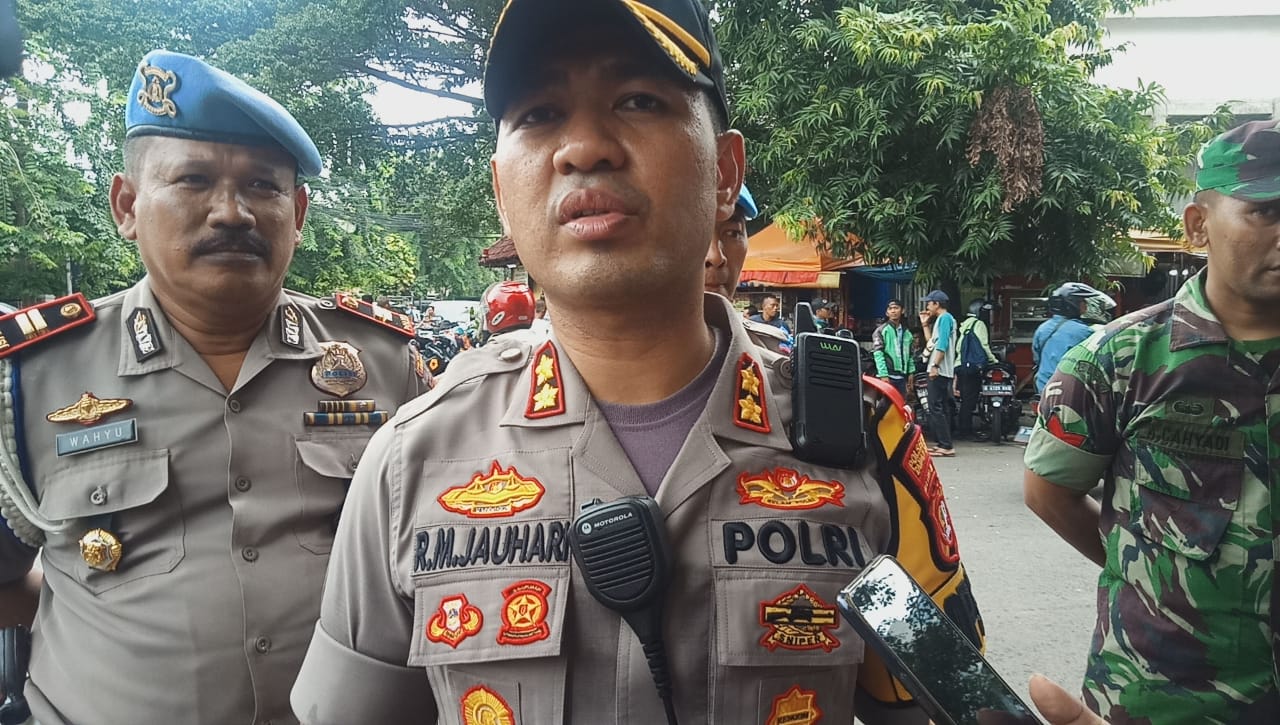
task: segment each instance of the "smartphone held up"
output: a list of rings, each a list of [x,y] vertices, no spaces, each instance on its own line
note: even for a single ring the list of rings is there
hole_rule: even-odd
[[[1041,721],[990,665],[972,643],[892,556],[880,556],[873,560],[837,597],[837,604],[850,625],[880,657],[936,724],[943,725],[1039,725]]]

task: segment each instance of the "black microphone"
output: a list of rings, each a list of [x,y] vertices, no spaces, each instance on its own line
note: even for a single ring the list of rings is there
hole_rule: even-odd
[[[663,599],[672,568],[672,555],[667,543],[663,513],[652,497],[628,496],[606,504],[595,498],[584,506],[569,532],[571,548],[588,590],[596,600],[610,610],[620,613],[639,639],[670,725],[677,725],[672,695],[672,684],[662,637],[662,613]]]
[[[0,78],[5,78],[17,75],[21,72],[23,56],[22,36],[17,23],[14,0],[0,0]]]

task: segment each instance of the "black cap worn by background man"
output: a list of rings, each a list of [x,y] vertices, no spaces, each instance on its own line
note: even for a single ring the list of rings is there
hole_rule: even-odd
[[[723,121],[727,123],[728,114],[722,62],[706,10],[696,0],[509,0],[494,30],[485,69],[483,86],[486,109],[494,119],[501,119],[507,105],[520,94],[519,79],[528,72],[528,59],[545,55],[545,49],[564,43],[563,30],[567,24],[584,22],[597,13],[625,17],[627,26],[651,41],[648,45],[659,60],[676,74],[707,90],[715,100]]]

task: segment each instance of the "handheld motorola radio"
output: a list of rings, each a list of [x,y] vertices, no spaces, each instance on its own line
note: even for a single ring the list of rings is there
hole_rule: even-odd
[[[652,497],[628,496],[606,504],[596,499],[585,504],[570,529],[569,540],[573,556],[593,597],[607,608],[620,614],[636,634],[641,644],[659,695],[663,703],[669,725],[677,725],[672,696],[672,684],[662,636],[662,614],[663,600],[672,569],[672,555],[667,542],[663,513]]]
[[[829,467],[850,468],[859,464],[866,449],[863,408],[861,351],[855,340],[818,333],[808,303],[799,303],[796,308],[797,336],[792,355],[793,384],[792,389],[793,422],[789,433],[794,455],[804,461]]]

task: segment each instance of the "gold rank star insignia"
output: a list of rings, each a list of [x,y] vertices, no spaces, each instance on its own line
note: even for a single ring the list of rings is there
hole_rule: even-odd
[[[543,354],[540,358],[535,368],[535,372],[538,386],[545,383],[555,377],[555,363],[551,356]]]
[[[111,532],[100,528],[94,528],[82,536],[79,542],[82,557],[88,566],[98,571],[109,572],[115,571],[122,557],[122,545],[118,538]]]
[[[129,399],[100,399],[91,393],[86,391],[79,400],[70,405],[47,414],[46,419],[50,422],[58,423],[65,422],[75,422],[84,425],[90,425],[98,422],[108,415],[125,410],[131,407],[133,401]]]
[[[555,408],[558,400],[558,388],[545,383],[533,397],[534,401],[534,411],[538,411],[549,410]]]
[[[740,383],[742,390],[758,396],[760,392],[760,382],[753,369],[749,368],[742,370]]]
[[[739,418],[744,421],[748,421],[758,425],[762,423],[762,409],[750,395],[746,395],[738,401],[739,411]]]

